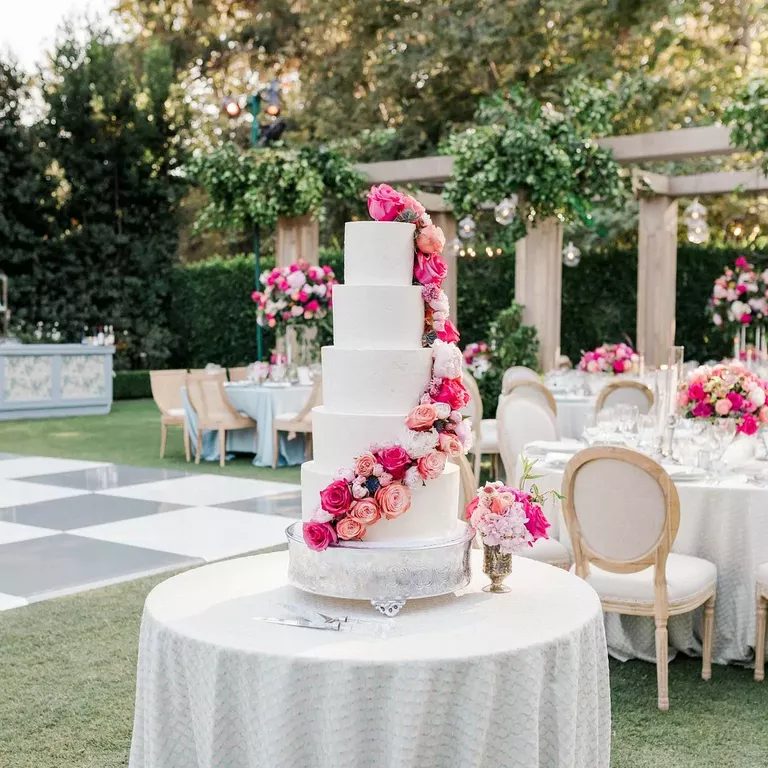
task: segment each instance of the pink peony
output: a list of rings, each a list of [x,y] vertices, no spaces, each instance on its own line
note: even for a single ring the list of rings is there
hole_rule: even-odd
[[[525,509],[528,519],[526,526],[534,541],[541,538],[548,538],[547,529],[550,525],[545,516],[540,505],[533,503],[525,503]]]
[[[742,433],[749,436],[754,434],[757,432],[759,424],[757,419],[752,414],[747,414],[742,419],[737,429]]]
[[[745,313],[741,316],[740,320],[741,324],[748,325],[751,321],[751,315],[747,313]]]
[[[706,395],[702,384],[700,381],[696,381],[691,384],[689,388],[688,393],[689,398],[695,400],[700,401],[704,399]]]
[[[313,299],[306,304],[305,309],[311,312],[316,312],[320,307],[318,300]]]
[[[424,404],[416,407],[409,413],[406,419],[406,425],[410,430],[422,431],[431,429],[437,417],[436,410],[433,404]]]
[[[440,340],[449,343],[458,343],[460,336],[456,328],[450,319],[446,319],[443,330],[437,332],[437,335]]]
[[[352,518],[366,525],[371,525],[377,522],[380,518],[380,511],[374,499],[368,498],[355,501],[351,505],[348,513],[348,517]]]
[[[334,481],[321,491],[320,496],[322,508],[327,512],[335,516],[339,516],[346,513],[352,501],[352,494],[347,483],[343,481]]]
[[[375,500],[384,515],[388,519],[394,519],[409,510],[411,503],[411,491],[406,487],[400,483],[393,483],[385,487],[379,488],[375,494]]]
[[[733,409],[737,410],[741,409],[744,403],[744,400],[743,396],[735,392],[729,392],[726,396],[728,400],[731,404]]]
[[[416,238],[416,246],[418,250],[426,254],[438,254],[442,253],[445,243],[445,237],[442,229],[433,225],[429,225],[421,230]],[[430,283],[436,281],[426,281]]]
[[[376,463],[374,456],[371,452],[365,452],[354,458],[354,471],[356,475],[365,478],[373,475]]]
[[[436,479],[442,475],[446,464],[446,454],[435,451],[417,460],[417,466],[419,473],[424,480],[432,480]]]
[[[465,512],[465,519],[470,520],[474,512],[477,508],[479,504],[479,497],[475,497],[466,507]]]
[[[715,412],[720,416],[726,416],[730,412],[733,407],[729,399],[720,399],[715,405]]]
[[[346,516],[339,521],[336,527],[336,533],[340,539],[345,540],[359,539],[364,537],[366,530],[365,524],[358,520],[352,517]]]
[[[703,402],[698,402],[691,412],[694,417],[707,418],[711,417],[713,411],[712,407],[709,403]]]
[[[465,452],[462,443],[458,437],[446,432],[442,432],[439,437],[438,446],[439,450],[453,458],[461,455]]]
[[[440,283],[446,277],[448,269],[447,265],[443,258],[437,253],[431,254],[418,251],[416,255],[416,260],[414,268],[414,275],[417,281],[423,285],[431,283]]]
[[[434,397],[435,402],[441,402],[449,404],[451,409],[457,411],[466,406],[470,399],[469,394],[460,379],[442,379],[440,386]]]
[[[404,196],[385,183],[378,186],[372,186],[368,196],[368,211],[371,217],[377,221],[394,221],[403,208],[404,202]]]
[[[411,458],[403,447],[399,445],[395,445],[381,449],[378,453],[378,459],[385,471],[391,475],[393,479],[400,480],[404,475],[411,462]]]
[[[311,549],[318,551],[324,550],[331,544],[337,543],[338,538],[336,532],[332,526],[328,523],[310,522],[305,522],[303,525],[303,535],[306,545]]]
[[[746,268],[749,266],[749,262],[747,260],[744,256],[739,256],[735,261],[735,266],[738,268]]]

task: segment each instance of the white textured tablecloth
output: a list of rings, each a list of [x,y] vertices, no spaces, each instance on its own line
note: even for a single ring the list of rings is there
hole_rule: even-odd
[[[456,595],[409,602],[397,617],[386,620],[365,603],[319,598],[302,593],[286,584],[287,554],[283,552],[216,563],[176,576],[156,587],[147,599],[142,622],[131,768],[484,768],[608,768],[610,760],[610,698],[604,630],[598,597],[587,584],[557,568],[515,557],[508,595],[490,595],[479,590],[488,581],[481,571],[480,552],[474,552],[472,585]],[[265,615],[287,615],[278,604],[311,606],[329,615],[355,615],[393,628],[383,637],[360,631],[345,633],[273,625],[253,619]]]
[[[557,416],[562,438],[568,438],[581,439],[588,417],[595,413],[596,396],[568,395],[561,395],[554,395],[557,407]]]
[[[755,623],[755,579],[757,566],[768,561],[768,489],[746,483],[741,480],[726,480],[717,485],[701,482],[676,482],[681,508],[680,528],[671,552],[704,558],[714,563],[718,571],[713,650],[713,659],[716,663],[747,662],[753,658]],[[609,651],[615,658],[655,660],[654,623],[652,619],[607,614],[606,629]],[[687,614],[669,617],[669,641],[671,648],[695,655],[701,655],[701,609]],[[563,469],[548,468],[540,458],[535,471],[543,477],[535,481],[542,491],[552,488],[561,491]],[[559,538],[570,550],[571,546],[564,524],[560,518]]]

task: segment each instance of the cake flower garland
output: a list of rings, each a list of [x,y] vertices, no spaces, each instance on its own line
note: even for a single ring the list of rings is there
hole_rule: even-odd
[[[441,476],[449,459],[466,453],[472,446],[471,422],[460,413],[469,401],[469,394],[462,382],[462,354],[457,345],[459,333],[449,318],[449,301],[441,285],[447,274],[447,265],[441,255],[445,242],[442,230],[434,225],[423,206],[412,197],[398,192],[386,184],[372,187],[368,195],[368,212],[374,220],[413,223],[415,227],[414,248],[414,283],[421,286],[425,307],[425,321],[422,343],[433,355],[431,379],[419,401],[405,419],[406,433],[403,443],[376,444],[354,458],[352,466],[339,470],[333,480],[320,494],[320,504],[309,521],[302,524],[305,543],[314,550],[323,550],[339,540],[363,539],[368,527],[383,519],[394,519],[410,510],[412,489]]]

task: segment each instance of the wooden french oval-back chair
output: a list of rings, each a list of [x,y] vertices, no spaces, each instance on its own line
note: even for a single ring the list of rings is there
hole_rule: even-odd
[[[502,394],[507,395],[512,384],[519,381],[531,381],[540,382],[541,378],[538,373],[534,370],[525,366],[512,366],[505,371],[502,378]]]
[[[608,384],[600,391],[596,403],[596,414],[604,408],[613,407],[624,404],[636,406],[640,415],[649,413],[654,403],[654,395],[650,388],[640,382],[632,380],[625,381],[615,381]]]
[[[290,435],[300,433],[305,434],[305,457],[307,461],[312,455],[312,410],[316,407],[322,405],[323,396],[322,383],[322,377],[318,376],[313,383],[311,392],[305,404],[298,413],[288,413],[276,415],[273,422],[273,468],[277,468],[279,461],[279,432],[286,432]]]
[[[551,392],[544,384],[539,381],[525,380],[518,380],[511,383],[508,389],[507,396],[513,394],[523,396],[540,403],[549,408],[553,414],[557,415],[557,407],[555,399]]]
[[[181,426],[183,430],[183,436],[185,452],[188,462],[190,458],[189,436],[185,424],[184,411],[181,390],[186,384],[188,374],[186,370],[159,370],[150,372],[150,379],[151,389],[154,401],[161,412],[161,432],[160,455],[161,459],[165,456],[168,430],[168,426]]]

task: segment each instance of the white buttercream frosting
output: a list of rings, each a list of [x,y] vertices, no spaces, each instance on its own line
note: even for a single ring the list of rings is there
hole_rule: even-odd
[[[344,283],[348,285],[369,286],[411,286],[413,281],[414,243],[415,225],[407,223],[375,222],[350,222],[345,224],[344,269]]]

